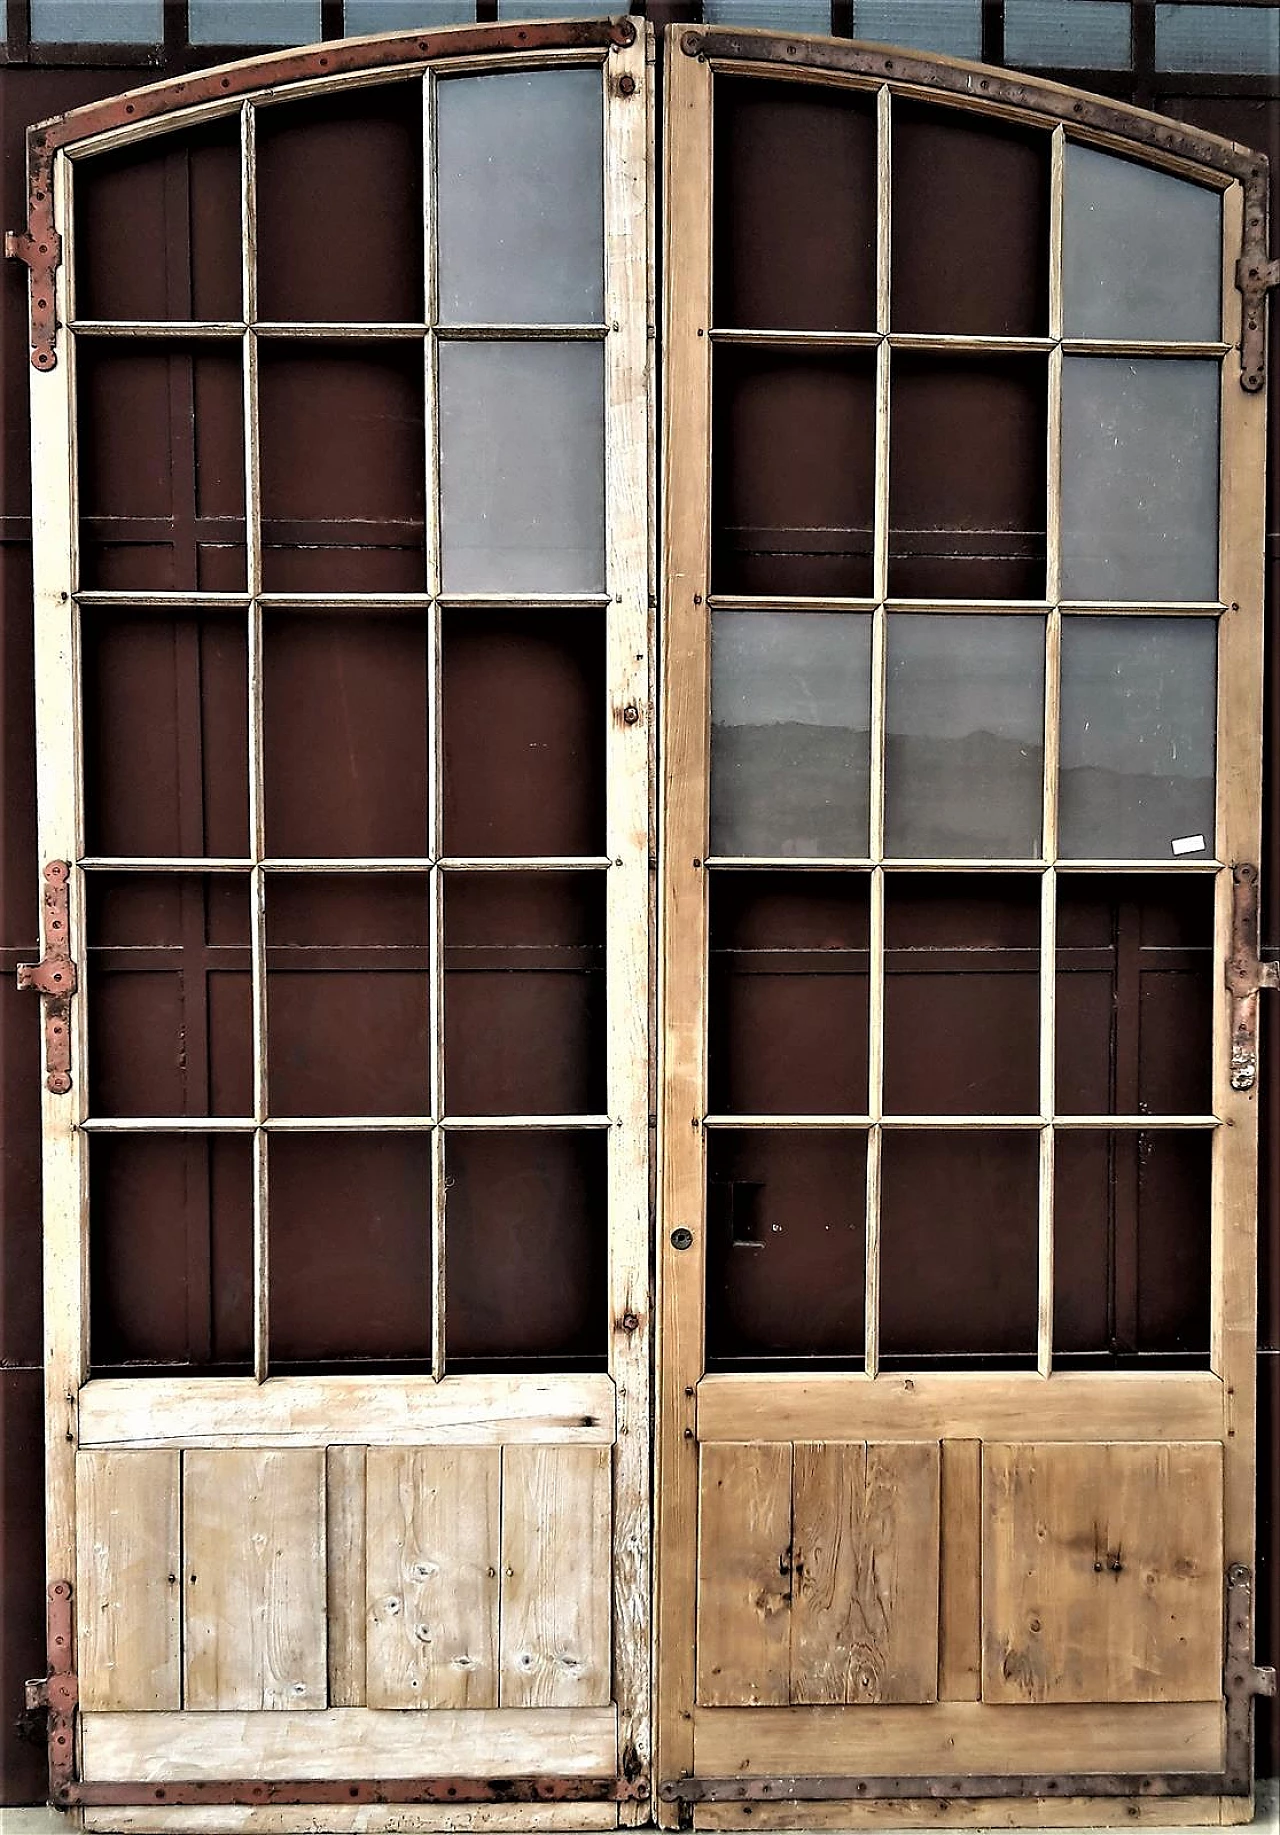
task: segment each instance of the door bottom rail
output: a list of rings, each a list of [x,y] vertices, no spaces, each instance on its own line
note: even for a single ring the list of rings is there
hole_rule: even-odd
[[[73,1590],[70,1581],[58,1580],[47,1588],[47,1654],[49,1674],[26,1683],[26,1709],[46,1715],[49,1768],[49,1801],[55,1808],[214,1805],[289,1806],[540,1803],[600,1803],[648,1800],[651,1788],[647,1777],[555,1775],[505,1777],[335,1778],[300,1780],[250,1779],[176,1780],[82,1780],[76,1776],[76,1725],[79,1695],[74,1659]]]

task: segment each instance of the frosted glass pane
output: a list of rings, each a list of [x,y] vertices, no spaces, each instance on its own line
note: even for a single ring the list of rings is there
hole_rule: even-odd
[[[1059,855],[1077,858],[1203,858],[1211,856],[1214,842],[1214,776],[1216,701],[1216,621],[1196,618],[1067,618],[1063,620],[1062,645]]]
[[[437,89],[437,189],[440,317],[442,323],[599,323],[603,314],[602,92],[598,70],[520,72],[442,80]]]
[[[1171,601],[1213,600],[1217,597],[1219,365],[1213,361],[1068,357],[1064,360],[1062,455],[1062,569],[1064,598]]]
[[[523,591],[601,591],[604,585],[603,352],[596,342],[490,342],[443,343],[439,353],[443,587],[448,592]]]
[[[459,23],[473,23],[476,17],[475,0],[345,0],[345,32],[352,36],[377,32],[408,31]]]
[[[720,612],[713,615],[712,650],[711,844],[713,856],[866,856],[869,844],[870,617],[866,614],[763,613]]]
[[[1127,69],[1131,58],[1130,8],[1127,0],[1005,0],[1005,59],[1009,65],[1027,67]]]
[[[1042,815],[1044,619],[1011,615],[912,615],[890,616],[887,634],[885,846],[889,856],[924,858],[1018,858],[1039,856]]]
[[[162,0],[115,0],[108,6],[100,0],[32,0],[30,14],[30,36],[35,43],[120,43],[153,44],[161,41],[163,34]]]
[[[1220,335],[1222,271],[1220,194],[1174,176],[1076,144],[1067,143],[1064,230],[1064,330],[1068,337],[1214,342]]]
[[[704,0],[702,14],[704,23],[711,25],[739,25],[756,28],[771,28],[790,32],[827,35],[831,29],[831,0]]]
[[[981,0],[854,0],[854,37],[866,40],[974,58],[981,57]]]
[[[321,33],[320,0],[189,0],[189,40],[194,45],[288,45],[309,43],[319,40]]]
[[[1156,69],[1168,71],[1280,76],[1280,10],[1274,5],[1252,6],[1212,4],[1161,4],[1156,7]]]

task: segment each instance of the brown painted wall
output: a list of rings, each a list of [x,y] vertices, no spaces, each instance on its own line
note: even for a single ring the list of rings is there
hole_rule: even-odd
[[[0,1638],[0,1804],[34,1803],[44,1798],[43,1754],[16,1734],[24,1678],[43,1671],[43,1628],[37,1002],[14,989],[15,964],[35,957],[37,901],[32,723],[25,269],[9,263],[0,279],[0,384],[4,396],[0,441],[0,1142]],[[1260,1655],[1273,1663],[1280,1657],[1280,1463],[1275,1452],[1280,1419],[1280,1001],[1267,1016],[1263,1091],[1266,1117],[1260,1368]],[[26,124],[165,72],[118,68],[28,68],[0,65],[0,128],[4,224],[13,228],[25,220],[24,135]],[[1266,149],[1276,182],[1275,220],[1280,223],[1280,100],[1221,93],[1137,97],[1190,121]],[[1266,940],[1280,947],[1280,663],[1275,642],[1269,660]],[[1268,622],[1280,641],[1280,361],[1272,361],[1270,378],[1272,471],[1268,529]],[[1276,1707],[1261,1704],[1261,1774],[1277,1772]]]

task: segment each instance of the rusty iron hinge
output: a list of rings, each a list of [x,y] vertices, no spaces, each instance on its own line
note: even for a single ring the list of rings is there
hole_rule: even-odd
[[[70,1000],[77,987],[77,968],[69,952],[69,862],[54,860],[45,866],[42,905],[45,954],[40,963],[19,965],[16,978],[19,989],[36,991],[45,998],[45,1047],[47,1088],[54,1094],[66,1094],[71,1088],[71,1047]]]
[[[5,232],[4,246],[6,258],[23,262],[29,268],[29,333],[32,366],[40,371],[50,371],[56,366],[56,274],[62,258],[62,239],[55,226],[52,189],[53,150],[37,129],[29,140],[29,223],[25,230]]]
[[[1259,873],[1256,865],[1241,862],[1233,867],[1231,953],[1226,968],[1226,982],[1232,1001],[1230,1082],[1233,1089],[1247,1092],[1255,1087],[1257,1072],[1258,995],[1263,989],[1280,989],[1280,964],[1261,961],[1259,938]]]
[[[145,1805],[217,1805],[448,1804],[647,1801],[650,1789],[648,1778],[638,1772],[621,1776],[538,1775],[523,1777],[334,1778],[311,1780],[245,1778],[220,1780],[78,1780],[75,1761],[78,1682],[73,1659],[73,1588],[62,1579],[47,1590],[47,1677],[26,1683],[26,1710],[47,1716],[50,1802],[57,1808]]]
[[[1241,382],[1246,391],[1257,392],[1265,385],[1265,329],[1268,291],[1280,288],[1280,259],[1267,260],[1262,250],[1246,251],[1237,263],[1236,284],[1242,298]]]
[[[860,1800],[1107,1797],[1158,1798],[1249,1795],[1253,1787],[1253,1697],[1276,1694],[1276,1670],[1254,1662],[1254,1604],[1252,1571],[1242,1564],[1232,1564],[1226,1571],[1223,1689],[1226,1706],[1222,1772],[1128,1772],[1032,1774],[844,1775],[693,1777],[663,1780],[657,1789],[661,1801],[686,1805],[702,1802],[850,1802]]]

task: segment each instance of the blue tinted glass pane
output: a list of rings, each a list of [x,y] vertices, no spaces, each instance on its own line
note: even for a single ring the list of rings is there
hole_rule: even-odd
[[[110,4],[103,4],[103,0],[32,0],[30,19],[31,38],[34,42],[63,43],[158,43],[163,35],[162,0],[110,0]]]
[[[704,0],[703,21],[710,25],[738,25],[811,34],[828,35],[831,29],[831,11],[829,0]]]
[[[542,19],[564,17],[603,17],[620,9],[610,7],[606,0],[499,0],[498,19]]]
[[[410,31],[422,28],[474,22],[476,17],[475,0],[346,0],[344,22],[346,34],[350,36],[381,32]]]
[[[854,0],[854,36],[860,39],[904,46],[957,56],[977,58],[982,54],[981,0]]]
[[[199,45],[287,45],[315,42],[321,35],[320,0],[190,0],[189,37],[191,43]]]
[[[1122,69],[1129,66],[1131,55],[1130,11],[1128,0],[1005,0],[1005,57],[1013,66],[1040,67]]]
[[[1280,7],[1195,4],[1160,4],[1156,10],[1156,67],[1160,70],[1233,74],[1280,75]]]

